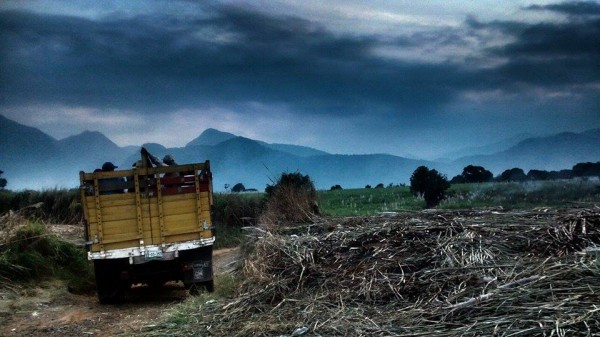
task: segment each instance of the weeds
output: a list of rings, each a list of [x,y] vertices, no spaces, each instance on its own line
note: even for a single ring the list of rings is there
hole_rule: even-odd
[[[62,240],[54,235],[50,234],[44,224],[40,222],[29,221],[17,215],[6,214],[0,218],[0,231],[3,235],[0,244],[0,277],[7,282],[20,282],[35,281],[46,278],[57,278],[65,281],[70,289],[74,292],[87,292],[93,290],[94,286],[92,267],[87,260],[86,252],[83,248]]]

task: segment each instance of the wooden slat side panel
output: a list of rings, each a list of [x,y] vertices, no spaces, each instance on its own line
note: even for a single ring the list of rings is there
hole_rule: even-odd
[[[128,241],[122,241],[117,243],[107,244],[104,247],[105,250],[120,249],[124,249],[128,248],[137,247],[138,243],[137,238],[136,240]],[[99,252],[100,250],[100,245],[95,244],[91,246],[91,251],[94,252]]]

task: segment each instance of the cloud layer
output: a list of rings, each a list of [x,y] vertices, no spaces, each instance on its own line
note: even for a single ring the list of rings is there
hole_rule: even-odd
[[[1,109],[6,114],[27,107],[43,105],[90,109],[101,115],[120,111],[125,114],[168,117],[175,112],[223,109],[242,115],[269,116],[298,122],[331,123],[331,130],[344,123],[359,123],[364,127],[353,131],[368,139],[374,129],[396,141],[407,140],[395,134],[405,131],[407,135],[442,132],[444,126],[454,128],[447,137],[458,137],[460,130],[472,130],[473,115],[488,130],[499,128],[509,130],[516,124],[513,119],[527,116],[524,125],[534,125],[540,119],[540,132],[567,127],[600,127],[600,5],[595,2],[568,2],[546,5],[532,5],[517,10],[523,13],[549,13],[554,19],[544,21],[514,21],[507,17],[485,22],[470,15],[458,26],[434,26],[395,32],[363,33],[347,28],[345,33],[329,29],[326,23],[290,14],[275,13],[246,6],[215,3],[207,5],[190,4],[190,10],[182,14],[161,14],[147,10],[143,15],[118,14],[95,17],[38,13],[21,9],[0,11],[0,67]],[[374,140],[371,152],[393,152],[394,146],[383,147]],[[349,152],[338,144],[329,148]],[[296,139],[309,136],[298,132]]]

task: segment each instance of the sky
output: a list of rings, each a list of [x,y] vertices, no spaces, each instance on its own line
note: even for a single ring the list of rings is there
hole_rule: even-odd
[[[154,142],[170,147],[182,147],[208,127],[267,142],[306,145],[333,153],[348,154],[381,153],[428,159],[465,147],[488,144],[525,133],[538,136],[564,132],[579,132],[600,127],[600,1],[454,1],[358,1],[350,0],[314,1],[310,0],[268,1],[40,1],[0,1],[0,114],[60,139],[88,130],[101,132],[121,146]]]

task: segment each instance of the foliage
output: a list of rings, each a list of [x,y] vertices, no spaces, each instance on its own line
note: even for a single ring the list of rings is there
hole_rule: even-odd
[[[219,224],[215,224],[215,238],[214,249],[218,249],[238,246],[244,242],[244,233],[241,226],[230,226]]]
[[[424,166],[419,166],[412,174],[410,180],[410,191],[413,195],[417,196],[421,196],[425,193],[427,178],[428,180],[429,171],[428,167]]]
[[[241,183],[236,183],[231,189],[231,191],[236,193],[243,192],[246,190],[245,186]]]
[[[436,169],[429,170],[426,166],[419,166],[413,173],[410,179],[411,183],[410,191],[416,196],[422,195],[425,200],[427,206],[430,207],[436,206],[445,196],[445,191],[451,186],[445,176],[441,175]]]
[[[564,180],[561,181],[535,181],[474,184],[453,185],[448,192],[448,198],[438,206],[440,207],[457,209],[489,207],[502,207],[508,209],[528,209],[534,207],[562,207],[569,203],[600,202],[600,183],[592,181]]]
[[[341,190],[343,189],[341,185],[337,184],[333,186],[329,189],[333,191],[334,190]]]
[[[600,176],[600,162],[593,163],[591,162],[587,162],[583,163],[579,163],[573,166],[573,175],[577,177],[594,176]]]
[[[375,187],[376,189],[383,188],[384,188],[384,184],[382,183],[378,183]]]
[[[56,277],[66,281],[71,290],[77,292],[85,292],[93,290],[94,281],[91,265],[87,260],[87,256],[84,248],[62,240],[56,236],[49,233],[44,224],[37,222],[30,222],[22,218],[18,219],[19,224],[6,215],[1,218],[0,228],[15,227],[14,231],[0,243],[0,277],[16,281],[26,281],[37,280],[50,277]]]
[[[451,182],[454,183],[475,183],[488,182],[493,179],[493,173],[481,166],[469,165],[463,169],[463,171],[461,175],[453,178]]]
[[[254,223],[258,218],[264,209],[265,205],[265,199],[263,194],[256,193],[248,194],[226,193],[214,193],[214,202],[212,215],[213,223],[224,226],[234,227],[238,227]]]
[[[496,181],[505,182],[514,182],[523,181],[527,179],[527,177],[523,170],[519,168],[514,168],[506,170],[505,171],[501,173],[501,175],[496,178]]]
[[[46,221],[56,223],[70,223],[72,224],[79,223],[83,217],[79,191],[78,189],[58,189],[46,189],[41,191],[27,190],[16,192],[5,190],[0,190],[0,213],[4,213],[10,210],[17,211],[15,210],[27,209],[27,213],[31,218],[43,219]]]
[[[298,172],[294,173],[283,173],[274,185],[269,185],[266,190],[267,196],[266,209],[263,215],[263,219],[266,223],[275,224],[289,222],[304,222],[309,221],[314,214],[318,214],[317,201],[317,193],[314,184],[309,176]]]
[[[0,190],[2,190],[6,187],[7,183],[7,180],[6,179],[1,177],[1,175],[4,173],[1,169],[0,172]]]

